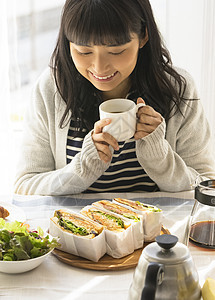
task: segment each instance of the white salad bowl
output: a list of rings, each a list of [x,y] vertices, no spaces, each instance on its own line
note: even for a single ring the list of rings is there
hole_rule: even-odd
[[[47,257],[54,249],[51,249],[49,252],[41,256],[34,258],[26,260],[14,261],[0,261],[0,272],[14,274],[23,273],[31,270],[39,266]]]

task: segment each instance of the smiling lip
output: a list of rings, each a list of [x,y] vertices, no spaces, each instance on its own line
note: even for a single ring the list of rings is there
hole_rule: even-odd
[[[110,75],[104,76],[100,76],[96,75],[91,72],[90,73],[96,80],[101,81],[108,81],[112,79],[118,72],[117,70],[116,72],[115,72]]]

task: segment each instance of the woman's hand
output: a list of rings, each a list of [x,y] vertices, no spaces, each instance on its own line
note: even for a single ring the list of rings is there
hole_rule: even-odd
[[[94,125],[94,129],[92,134],[92,138],[99,155],[100,159],[104,161],[106,163],[111,161],[112,157],[112,154],[109,145],[113,147],[114,150],[119,150],[118,142],[117,141],[113,136],[106,132],[102,132],[103,128],[107,125],[111,123],[111,120],[109,119],[104,119],[97,121]]]
[[[162,118],[161,114],[157,112],[150,106],[146,105],[147,106],[140,107],[137,114],[138,119],[137,123],[136,130],[134,137],[137,140],[142,138],[148,135],[154,131],[162,122]],[[142,98],[138,98],[137,101],[137,103],[145,103],[143,99]]]

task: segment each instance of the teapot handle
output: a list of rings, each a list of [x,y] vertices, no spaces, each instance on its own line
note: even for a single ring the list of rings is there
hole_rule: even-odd
[[[154,263],[149,263],[146,274],[145,281],[145,285],[142,291],[141,298],[141,300],[155,300],[155,296],[157,285],[159,285],[162,283],[163,279],[164,271],[163,266],[162,264]]]

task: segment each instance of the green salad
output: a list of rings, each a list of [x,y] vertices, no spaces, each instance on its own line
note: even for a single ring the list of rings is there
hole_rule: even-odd
[[[149,211],[154,212],[160,212],[163,211],[159,208],[155,206],[151,206],[140,202],[139,201],[135,201],[137,204],[148,209]]]
[[[16,221],[9,223],[4,220],[5,219],[0,218],[0,261],[17,261],[30,259],[38,257],[43,255],[47,253],[52,249],[60,245],[54,237],[51,241],[49,238],[49,235],[44,236],[43,230],[38,226],[37,230],[31,231],[29,229],[29,225],[21,222]]]

